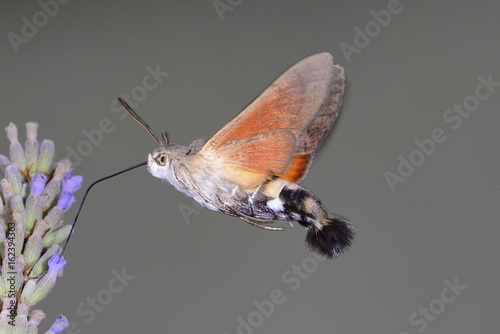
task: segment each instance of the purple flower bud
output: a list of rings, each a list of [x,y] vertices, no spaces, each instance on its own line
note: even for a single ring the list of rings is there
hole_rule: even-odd
[[[65,192],[69,192],[72,194],[76,193],[81,187],[83,178],[79,175],[71,177],[71,173],[74,169],[70,169],[70,171],[66,173],[66,174],[62,182],[62,191]]]
[[[72,204],[76,202],[76,200],[72,193],[67,191],[64,191],[62,195],[59,199],[57,205],[59,207],[63,210],[67,210]]]
[[[31,183],[31,191],[32,195],[34,193],[39,195],[43,192],[45,185],[47,181],[47,177],[42,173],[38,174],[36,174],[32,176]]]
[[[49,269],[47,274],[53,276],[54,278],[57,277],[58,273],[61,269],[63,269],[67,262],[64,258],[64,256],[59,254],[56,254],[50,258],[48,262]]]
[[[62,315],[59,315],[54,323],[50,328],[50,331],[56,334],[63,332],[69,325],[68,321],[66,317]]]

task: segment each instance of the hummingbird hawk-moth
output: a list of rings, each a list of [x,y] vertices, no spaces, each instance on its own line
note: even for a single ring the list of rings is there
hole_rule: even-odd
[[[197,140],[187,147],[169,143],[166,133],[162,133],[163,143],[150,127],[120,98],[120,102],[130,115],[144,127],[161,146],[148,155],[147,169],[155,177],[165,180],[206,208],[237,217],[250,224],[268,230],[283,230],[266,225],[276,220],[295,221],[307,228],[306,244],[310,249],[330,258],[340,255],[354,241],[354,230],[349,222],[328,212],[315,195],[299,184],[305,177],[317,150],[331,129],[340,111],[344,89],[344,71],[342,67],[334,64],[332,56],[328,53],[319,53],[308,57],[295,64],[280,76],[238,115],[207,141]]]

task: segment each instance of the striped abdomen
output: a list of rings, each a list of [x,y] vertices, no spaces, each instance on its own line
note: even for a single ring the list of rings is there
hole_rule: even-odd
[[[307,189],[280,178],[275,178],[264,184],[251,194],[238,199],[228,213],[238,216],[248,222],[256,224],[270,222],[277,219],[295,221],[307,228],[306,244],[311,249],[329,258],[337,257],[354,242],[354,231],[352,226],[348,221],[332,215],[324,208],[319,200]],[[234,196],[239,197],[240,192],[235,192]]]

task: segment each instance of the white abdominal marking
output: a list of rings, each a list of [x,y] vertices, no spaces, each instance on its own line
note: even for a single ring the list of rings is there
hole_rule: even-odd
[[[267,201],[267,203],[266,203],[269,208],[276,212],[282,212],[284,209],[282,201],[279,198],[279,196],[271,200]]]

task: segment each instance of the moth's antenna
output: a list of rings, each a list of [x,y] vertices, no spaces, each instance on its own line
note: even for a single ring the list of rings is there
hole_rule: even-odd
[[[120,98],[118,98],[118,100],[125,110],[129,113],[131,117],[146,129],[150,134],[160,145],[160,146],[164,146],[164,145],[160,140],[158,137],[146,122],[140,118],[126,102],[126,101]]]
[[[81,211],[83,207],[84,202],[91,188],[96,184],[100,182],[113,177],[121,174],[144,165],[147,165],[147,161],[145,161],[123,170],[94,181],[86,190],[83,197],[76,215],[71,229],[62,250],[61,255],[63,255],[66,249],[77,222],[77,220]],[[62,257],[58,258],[61,259]]]
[[[168,137],[166,132],[164,131],[163,130],[162,135],[163,139],[165,144],[165,147],[168,143]]]

